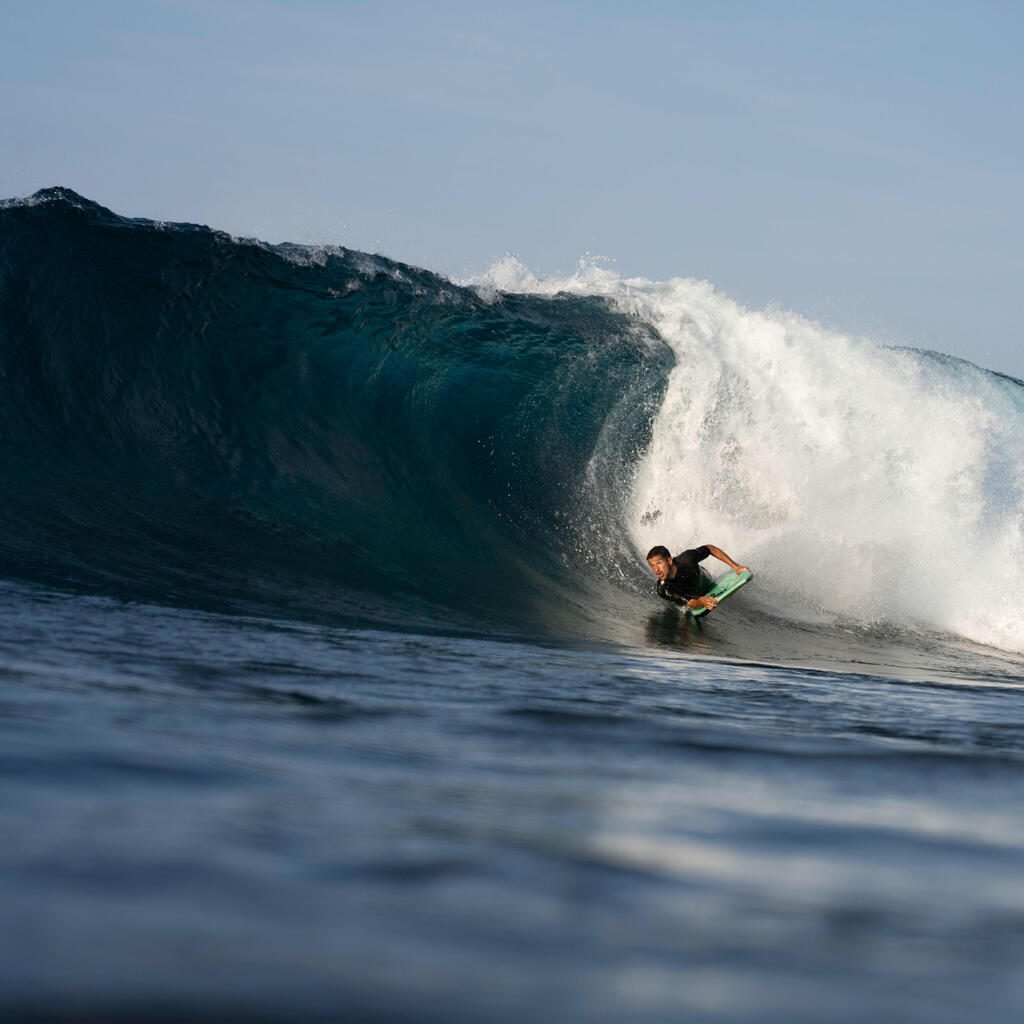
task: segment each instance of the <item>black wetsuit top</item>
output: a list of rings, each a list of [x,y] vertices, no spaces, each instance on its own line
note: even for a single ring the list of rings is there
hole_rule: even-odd
[[[682,605],[688,600],[705,594],[713,585],[711,578],[698,564],[711,555],[707,545],[683,552],[671,559],[676,567],[676,575],[672,578],[659,581],[657,588],[659,596],[678,605]]]

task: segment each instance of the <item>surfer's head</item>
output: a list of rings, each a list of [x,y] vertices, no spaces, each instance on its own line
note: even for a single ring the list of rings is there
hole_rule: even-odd
[[[660,580],[665,580],[669,575],[672,564],[671,555],[667,548],[659,545],[652,548],[647,555],[647,561],[654,575]]]

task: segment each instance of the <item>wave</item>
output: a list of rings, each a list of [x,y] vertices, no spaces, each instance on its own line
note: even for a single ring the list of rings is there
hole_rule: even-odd
[[[102,588],[133,596],[328,616],[417,617],[467,626],[484,621],[545,632],[609,634],[609,624],[649,614],[651,585],[641,558],[648,546],[716,543],[755,568],[759,585],[746,589],[744,605],[766,619],[954,633],[985,644],[1024,651],[1022,555],[1024,384],[949,357],[848,337],[789,313],[747,311],[703,281],[626,279],[593,264],[564,279],[537,280],[512,258],[463,283],[352,249],[268,245],[196,226],[124,218],[66,189],[0,204],[0,457],[7,486],[0,498],[0,570],[11,576]]]
[[[633,561],[619,499],[648,436],[672,363],[671,351],[649,326],[594,296],[485,295],[415,268],[354,251],[266,245],[197,226],[125,218],[59,187],[0,207],[0,456],[7,485],[0,501],[0,564],[8,574],[117,588],[131,595],[262,603],[303,611],[335,607],[343,591],[360,606],[399,616],[440,607],[446,616],[489,614],[507,622],[546,622],[587,583],[601,590],[605,564]]]

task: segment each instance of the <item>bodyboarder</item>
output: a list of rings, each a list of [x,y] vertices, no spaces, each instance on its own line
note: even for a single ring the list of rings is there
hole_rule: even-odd
[[[739,565],[721,549],[714,545],[706,544],[695,548],[686,550],[673,558],[667,548],[659,545],[652,548],[647,556],[647,562],[658,580],[657,591],[659,596],[681,607],[692,609],[704,608],[711,612],[719,603],[717,599],[707,594],[715,583],[699,563],[711,555],[723,562],[735,573],[749,571],[747,566]]]

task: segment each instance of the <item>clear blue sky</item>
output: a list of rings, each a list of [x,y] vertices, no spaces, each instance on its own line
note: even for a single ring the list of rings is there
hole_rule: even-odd
[[[569,272],[587,252],[611,258],[624,276],[705,278],[753,308],[774,304],[877,339],[946,351],[1024,378],[1024,59],[1024,4],[990,2],[691,2],[463,3],[170,0],[9,0],[0,33],[0,196],[16,196],[61,183],[127,215],[194,221],[271,241],[338,242],[459,276],[483,270],[510,250],[537,273]]]

